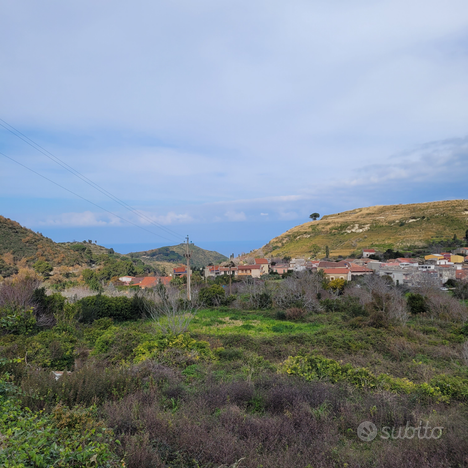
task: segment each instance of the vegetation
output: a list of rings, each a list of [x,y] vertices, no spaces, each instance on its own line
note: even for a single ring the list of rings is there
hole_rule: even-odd
[[[185,263],[184,253],[186,248],[184,243],[169,247],[164,247],[152,250],[140,252],[135,252],[128,255],[132,258],[137,258],[142,260],[145,264],[154,265],[158,262],[181,263]],[[194,267],[204,267],[210,264],[218,264],[227,261],[227,257],[214,251],[208,251],[194,245],[190,245],[191,255],[191,265]]]
[[[195,287],[192,302],[185,298],[185,286],[163,286],[128,297],[89,293],[88,297],[67,300],[59,293],[46,293],[34,271],[23,271],[0,285],[0,463],[5,467],[34,466],[203,468],[242,467],[248,468],[373,467],[419,466],[423,468],[465,466],[468,449],[468,308],[461,298],[427,285],[407,291],[375,276],[334,286],[320,274],[296,274],[283,279],[234,282],[232,297],[216,282]],[[399,431],[424,424],[442,428],[441,437],[363,441],[358,436],[358,426],[369,420],[380,430],[386,427]],[[465,283],[456,282],[456,290],[464,291]],[[59,379],[52,371],[65,371]]]
[[[354,253],[361,253],[363,248],[373,248],[381,252],[422,255],[431,250],[444,250],[465,245],[467,223],[468,201],[464,200],[449,201],[404,205],[375,206],[324,216],[320,220],[306,223],[295,227],[273,239],[258,252],[252,252],[252,256],[265,255],[273,257],[283,257],[287,255],[293,257],[327,257],[326,245],[331,256],[348,256]],[[384,258],[395,258],[392,254]]]

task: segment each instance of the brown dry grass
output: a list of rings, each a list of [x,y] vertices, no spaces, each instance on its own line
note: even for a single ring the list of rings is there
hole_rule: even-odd
[[[263,254],[271,256],[313,256],[313,245],[317,246],[321,249],[317,256],[324,257],[325,246],[329,246],[331,256],[346,256],[363,248],[385,248],[404,249],[409,246],[419,245],[421,246],[434,239],[451,239],[455,233],[459,238],[463,238],[468,227],[468,200],[450,200],[416,204],[378,206],[366,207],[324,216],[319,221],[311,221],[295,227],[270,241],[264,248],[253,252],[252,256]]]

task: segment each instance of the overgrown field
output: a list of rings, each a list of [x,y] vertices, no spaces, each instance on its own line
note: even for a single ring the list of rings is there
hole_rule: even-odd
[[[161,287],[152,292],[126,299],[98,295],[68,303],[58,293],[46,296],[23,279],[4,284],[0,290],[0,374],[0,466],[54,466],[246,468],[387,467],[468,467],[468,308],[461,300],[428,284],[409,292],[377,279],[343,285],[328,285],[321,276],[309,274],[274,282],[236,284],[231,297],[217,283],[201,289],[192,302],[185,301],[183,290]],[[453,294],[463,297],[465,284],[459,284]],[[58,380],[51,371],[66,371]]]

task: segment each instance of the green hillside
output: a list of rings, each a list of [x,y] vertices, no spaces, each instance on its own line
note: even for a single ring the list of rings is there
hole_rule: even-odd
[[[410,250],[422,248],[433,243],[450,240],[454,238],[463,239],[468,228],[468,200],[452,200],[447,201],[402,205],[374,206],[323,216],[321,220],[308,222],[295,227],[275,238],[252,255],[323,257],[328,245],[331,256],[346,256],[365,248],[372,248],[383,251],[390,248],[396,250]]]
[[[0,216],[0,277],[6,278],[17,273],[20,267],[33,267],[39,261],[46,262],[52,267],[74,267],[95,268],[100,271],[99,279],[108,280],[112,277],[127,274],[146,274],[153,273],[157,270],[157,266],[145,265],[138,258],[132,259],[128,256],[119,254],[110,249],[92,243],[92,241],[57,243],[42,235],[24,227],[12,220]],[[68,271],[67,276],[77,277],[79,269],[72,272]]]
[[[85,264],[87,260],[83,253],[72,249],[69,246],[58,244],[46,237],[22,226],[18,223],[10,219],[0,216],[0,275],[5,276],[9,276],[4,274],[20,262],[30,266],[39,260],[47,261],[53,266],[57,266],[64,265],[68,266]]]
[[[184,255],[185,251],[185,244],[174,245],[176,246],[163,247],[147,251],[130,253],[129,256],[133,258],[139,258],[145,263],[152,265],[162,262],[166,262],[178,264],[186,262]],[[205,250],[192,244],[190,247],[191,255],[191,265],[198,267],[202,267],[207,265],[210,263],[217,264],[225,261],[229,259],[218,252]]]

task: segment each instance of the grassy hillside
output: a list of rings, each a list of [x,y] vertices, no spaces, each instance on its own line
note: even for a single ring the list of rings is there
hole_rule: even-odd
[[[46,237],[22,226],[18,223],[0,215],[0,268],[6,268],[5,265],[14,266],[21,262],[29,266],[39,260],[47,261],[53,266],[65,265],[68,266],[87,263],[83,253],[72,249],[65,245],[58,244]]]
[[[73,285],[79,275],[82,268],[93,268],[100,271],[100,280],[109,280],[113,277],[126,274],[147,274],[154,273],[155,269],[161,271],[158,265],[145,265],[137,258],[132,259],[128,256],[119,254],[110,249],[92,243],[92,241],[57,243],[46,237],[22,226],[16,222],[0,216],[0,276],[5,278],[14,275],[22,267],[33,267],[37,261],[48,262],[51,267],[62,267],[53,271],[55,272],[53,284],[66,284]],[[66,267],[79,267],[72,270]]]
[[[185,243],[173,246],[160,248],[146,251],[130,253],[129,256],[133,258],[140,258],[145,264],[154,265],[158,263],[163,262],[174,264],[185,263],[186,261],[184,256],[185,250]],[[191,265],[198,267],[206,266],[210,263],[216,264],[228,260],[225,256],[217,252],[205,250],[192,244],[190,247],[191,255]]]
[[[462,240],[468,227],[468,200],[452,200],[447,201],[402,205],[375,206],[324,216],[321,220],[308,222],[293,228],[272,240],[264,247],[252,255],[288,256],[323,257],[327,245],[331,256],[348,255],[363,248],[373,248],[384,251],[390,248],[397,250],[409,250],[437,242],[452,239],[455,235]]]

